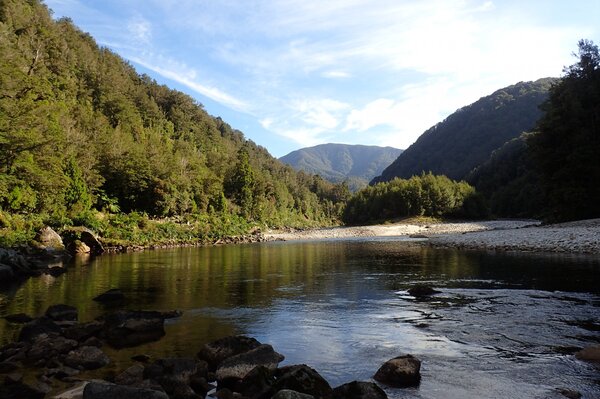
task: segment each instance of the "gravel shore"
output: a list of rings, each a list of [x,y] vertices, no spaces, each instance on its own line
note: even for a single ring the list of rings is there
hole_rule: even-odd
[[[436,247],[515,251],[586,253],[600,254],[600,219],[589,220],[542,226],[538,220],[499,220],[475,222],[417,224],[398,223],[381,225],[289,231],[273,231],[264,234],[269,240],[312,240],[338,238],[407,236],[417,239],[426,239],[429,244]]]

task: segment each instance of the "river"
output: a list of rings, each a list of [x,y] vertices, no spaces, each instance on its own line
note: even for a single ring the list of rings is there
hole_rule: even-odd
[[[383,362],[405,352],[422,359],[422,382],[418,388],[385,390],[390,398],[562,398],[556,387],[579,391],[587,398],[600,398],[600,368],[573,358],[574,350],[600,342],[600,256],[499,253],[434,249],[391,237],[354,240],[333,240],[172,249],[102,256],[90,261],[80,260],[69,266],[69,272],[57,278],[46,276],[30,279],[21,285],[0,292],[0,315],[22,312],[38,317],[50,304],[63,303],[78,307],[80,321],[87,321],[109,311],[91,298],[111,288],[121,288],[127,297],[126,309],[183,310],[183,316],[166,322],[167,335],[160,341],[134,348],[117,351],[104,348],[114,362],[100,372],[113,374],[128,365],[130,355],[142,353],[157,356],[193,356],[203,343],[232,334],[246,334],[272,346],[287,357],[282,364],[309,363],[334,386],[354,380],[368,380]],[[416,283],[428,283],[442,292],[428,300],[416,300],[405,291]],[[13,340],[19,328],[0,319],[0,345]]]

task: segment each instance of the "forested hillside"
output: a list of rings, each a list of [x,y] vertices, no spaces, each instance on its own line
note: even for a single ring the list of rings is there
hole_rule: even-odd
[[[416,142],[404,151],[374,182],[388,181],[396,177],[406,178],[426,172],[445,175],[453,179],[464,179],[471,170],[486,161],[494,151],[508,141],[533,128],[543,112],[538,108],[548,96],[548,91],[556,79],[546,78],[531,82],[522,82],[499,90],[488,96],[482,98],[471,105],[461,108],[444,120],[423,133]]]
[[[294,151],[280,158],[284,162],[299,170],[318,175],[331,182],[335,183],[346,182],[352,191],[365,187],[371,179],[377,176],[401,154],[402,150],[391,147],[384,147],[360,145],[332,144],[323,144]]]
[[[109,50],[98,46],[90,35],[81,31],[68,19],[53,21],[46,6],[36,0],[1,0],[0,5],[0,217],[1,227],[26,231],[33,226],[45,223],[60,226],[78,222],[102,229],[111,224],[111,214],[132,212],[153,217],[191,217],[194,221],[203,220],[203,235],[216,228],[214,221],[231,225],[237,221],[284,225],[328,224],[335,219],[341,208],[339,202],[346,194],[341,189],[317,177],[295,172],[219,118],[211,117],[196,100],[187,95],[160,85],[147,76],[138,74],[131,65]]]

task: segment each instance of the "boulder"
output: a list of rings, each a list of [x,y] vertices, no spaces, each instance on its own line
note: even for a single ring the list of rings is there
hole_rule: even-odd
[[[4,319],[11,323],[25,324],[33,320],[33,318],[24,313],[19,313],[17,314],[13,314],[5,316]]]
[[[255,399],[260,399],[272,396],[273,387],[272,387],[275,381],[274,376],[274,371],[262,366],[257,366],[244,376],[244,378],[231,386],[231,390],[240,393],[243,397]]]
[[[197,354],[198,358],[207,362],[211,370],[216,370],[216,369],[222,361],[228,358],[254,349],[261,345],[260,342],[253,338],[244,336],[231,336],[213,341],[204,345]]]
[[[0,264],[7,266],[11,268],[15,276],[31,276],[35,274],[35,271],[32,270],[24,256],[13,250],[8,249],[0,248]],[[0,280],[0,282],[10,282],[7,280]]]
[[[314,397],[310,395],[287,389],[283,389],[285,390],[281,390],[275,394],[272,398],[273,399],[314,399]]]
[[[197,394],[191,388],[192,377],[197,378],[205,378],[208,371],[206,362],[188,358],[167,358],[160,359],[149,365],[144,368],[143,379],[150,379],[156,381],[164,390],[168,394],[173,397],[193,397]]]
[[[15,274],[13,270],[10,266],[4,264],[0,264],[0,283],[5,283],[10,282],[15,278]]]
[[[91,248],[83,242],[79,240],[75,240],[70,248],[72,253],[77,254],[90,254],[91,252]]]
[[[284,360],[284,356],[274,351],[271,345],[263,344],[254,349],[228,358],[221,362],[216,371],[216,375],[218,384],[224,381],[232,379],[236,380],[240,380],[246,376],[251,370],[258,366],[262,366],[271,370],[275,370],[280,362]]]
[[[60,335],[62,330],[53,320],[49,318],[44,316],[33,320],[23,326],[19,334],[18,339],[20,341],[32,341],[38,336],[44,334],[49,334],[54,333]]]
[[[331,397],[333,391],[328,382],[313,369],[308,366],[303,364],[283,367],[277,370],[275,374],[276,380],[274,386],[275,392],[286,389],[314,396],[316,398],[324,398]]]
[[[169,396],[163,392],[149,389],[132,387],[102,382],[96,382],[92,381],[86,385],[83,391],[83,399],[169,399]]]
[[[582,394],[580,392],[573,390],[562,388],[556,388],[557,392],[561,394],[563,396],[569,399],[580,399],[582,398]]]
[[[83,392],[85,388],[85,386],[90,382],[88,381],[83,381],[73,387],[54,396],[53,399],[81,399],[83,396]]]
[[[45,313],[46,316],[55,321],[77,321],[78,317],[78,313],[77,308],[68,305],[62,304],[57,304],[49,307],[48,308]]]
[[[384,384],[395,387],[403,387],[418,386],[421,378],[420,371],[421,361],[410,355],[402,355],[387,361],[379,369],[374,376],[375,380]]]
[[[67,272],[67,270],[65,267],[59,266],[52,266],[54,267],[50,267],[45,270],[44,273],[50,275],[54,277],[58,277],[63,274]]]
[[[110,364],[110,360],[104,352],[98,348],[93,346],[84,346],[71,351],[70,351],[63,361],[67,366],[78,369],[94,370]]]
[[[58,335],[54,333],[50,334],[45,334],[37,336],[32,343],[31,347],[27,353],[27,360],[30,362],[35,362],[42,359],[49,360],[56,359],[59,355],[66,354],[75,348],[78,344],[77,342]]]
[[[333,391],[333,399],[387,399],[386,393],[376,384],[372,382],[364,382],[354,381],[337,387]]]
[[[63,251],[65,248],[63,241],[59,234],[54,231],[53,229],[48,226],[44,226],[37,234],[35,240],[40,243],[43,248],[50,251]]]
[[[136,346],[148,342],[155,341],[161,338],[165,335],[164,324],[164,316],[162,313],[153,311],[129,311],[123,310],[105,316],[104,320],[103,335],[109,345],[116,349]]]
[[[85,323],[81,323],[68,327],[63,330],[63,335],[69,339],[73,339],[79,342],[84,342],[91,338],[99,335],[103,329],[104,323],[97,320]]]
[[[99,239],[93,231],[87,228],[82,226],[74,227],[67,230],[63,233],[64,238],[67,243],[67,249],[72,253],[76,253],[76,246],[75,242],[78,241],[86,246],[90,249],[89,254],[95,255],[102,254],[105,250],[102,244]]]
[[[125,297],[121,290],[117,288],[113,288],[115,289],[110,289],[107,291],[93,298],[93,300],[98,302],[105,303],[115,303],[124,301]]]
[[[417,298],[421,298],[429,296],[440,293],[440,291],[436,290],[429,286],[425,285],[416,285],[416,286],[409,288],[408,291],[409,294]]]

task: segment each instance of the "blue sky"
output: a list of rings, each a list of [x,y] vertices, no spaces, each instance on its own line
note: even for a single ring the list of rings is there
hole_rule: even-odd
[[[577,41],[583,37],[600,43],[600,1],[596,0],[418,0],[318,0],[45,0],[56,17],[68,16],[84,31],[89,32],[99,44],[108,47],[129,61],[139,72],[148,74],[161,83],[189,94],[203,104],[208,112],[223,119],[278,157],[298,148],[329,142],[407,147],[424,131],[456,110],[502,87],[521,81],[561,75],[562,68],[573,63]]]

